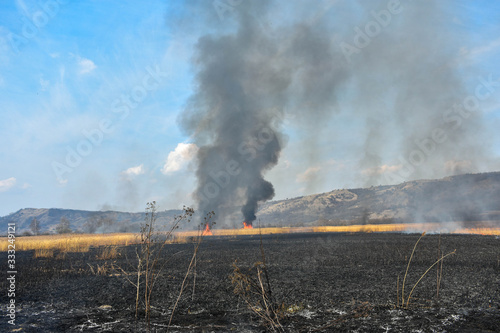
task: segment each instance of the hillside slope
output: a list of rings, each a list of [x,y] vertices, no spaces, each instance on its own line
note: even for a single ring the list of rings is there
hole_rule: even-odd
[[[261,208],[257,216],[263,221],[271,221],[276,224],[283,225],[309,224],[318,221],[322,224],[367,223],[385,223],[394,221],[415,222],[470,221],[500,220],[500,171],[491,173],[458,175],[437,180],[420,180],[407,182],[396,185],[365,188],[336,190],[325,193],[266,203]]]
[[[418,180],[395,185],[353,189],[338,189],[330,192],[265,203],[261,206],[257,215],[263,225],[284,226],[296,226],[316,224],[327,225],[404,222],[474,221],[500,221],[500,172],[460,175],[436,180]],[[15,222],[19,230],[27,230],[34,217],[39,221],[42,231],[53,232],[63,216],[70,221],[72,230],[87,231],[89,222],[97,222],[95,232],[115,232],[138,231],[140,223],[144,221],[144,213],[133,213],[110,211],[98,212],[62,209],[39,209],[27,208],[0,218],[0,224],[5,225],[10,222]],[[170,220],[173,216],[182,213],[178,209],[159,212],[159,222]],[[239,227],[242,221],[218,221],[218,227]],[[196,228],[195,223],[184,227],[192,229]]]
[[[139,232],[140,224],[144,221],[145,213],[135,213],[111,211],[87,211],[81,210],[59,209],[54,208],[50,209],[42,209],[26,208],[4,217],[0,217],[0,225],[5,225],[12,222],[16,223],[17,230],[28,230],[33,219],[36,218],[39,222],[40,228],[42,232],[54,232],[57,225],[63,217],[70,221],[70,228],[75,231],[89,231],[88,225],[93,223],[94,227],[94,232]],[[160,222],[172,219],[174,215],[180,214],[181,210],[170,210],[158,213],[158,222]]]

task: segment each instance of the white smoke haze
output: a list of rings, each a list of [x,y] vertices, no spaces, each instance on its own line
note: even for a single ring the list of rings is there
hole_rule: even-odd
[[[297,182],[310,182],[316,179],[318,175],[318,172],[322,169],[319,167],[310,167],[305,171],[297,175]]]
[[[263,177],[277,164],[287,141],[286,136],[289,131],[282,124],[292,122],[304,134],[293,148],[301,151],[306,172],[295,177],[298,182],[309,181],[308,188],[313,189],[325,182],[317,174],[325,152],[353,150],[357,152],[357,165],[362,185],[392,184],[420,178],[438,178],[464,171],[484,171],[499,161],[486,143],[491,135],[485,128],[481,109],[498,88],[498,73],[471,73],[471,67],[462,66],[463,56],[462,41],[468,37],[459,29],[455,13],[459,8],[451,1],[434,2],[386,1],[235,1],[222,8],[215,8],[211,1],[188,1],[190,10],[175,23],[179,32],[199,32],[192,61],[195,78],[195,89],[180,118],[181,126],[197,146],[197,188],[194,194],[201,212],[215,210],[220,220],[235,219],[231,207],[242,207],[238,220],[254,221],[259,204],[274,197],[274,185]],[[364,129],[352,134],[354,139],[351,147],[336,146],[336,134],[324,125],[335,122],[335,117],[342,114],[365,122]],[[464,77],[476,77],[477,81],[472,88],[464,83]],[[169,170],[175,170],[178,166],[173,162]],[[189,26],[191,16],[198,19]]]
[[[474,164],[473,161],[469,160],[451,160],[445,162],[445,169],[447,174],[453,175],[457,175],[467,173],[473,173],[478,171],[474,168]]]
[[[402,169],[402,165],[382,165],[380,166],[374,167],[362,170],[361,173],[369,177],[373,177],[382,175],[388,173],[393,173],[398,171]]]

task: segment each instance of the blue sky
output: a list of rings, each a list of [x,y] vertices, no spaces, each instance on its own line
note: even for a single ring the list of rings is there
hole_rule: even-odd
[[[190,161],[197,151],[189,136],[180,129],[177,119],[194,88],[194,71],[190,64],[194,43],[203,32],[199,26],[180,34],[171,24],[183,10],[183,2],[155,1],[53,1],[7,0],[0,5],[0,101],[0,216],[25,208],[112,209],[130,211],[142,211],[147,201],[158,200],[162,209],[178,208],[185,204],[192,204],[191,194],[195,187],[194,165]],[[265,176],[275,184],[278,199],[348,187],[352,188],[366,185],[363,179],[367,172],[360,165],[359,149],[364,143],[355,134],[367,121],[344,111],[321,123],[322,132],[329,134],[315,141],[319,151],[317,159],[303,159],[305,129],[291,116],[285,119],[283,130],[289,139],[277,166]],[[473,92],[479,76],[500,78],[500,4],[489,1],[453,1],[452,21],[456,22],[456,36],[467,35],[454,45],[454,58],[460,67],[466,89]],[[490,135],[485,145],[491,146],[495,159],[500,155],[500,138],[496,127],[500,122],[500,88],[481,107]],[[397,169],[398,163],[389,143],[378,172]],[[351,109],[348,91],[339,106],[346,110]],[[493,171],[498,164],[486,163],[478,171]],[[275,15],[275,23],[287,19]],[[198,18],[192,17],[194,27]]]

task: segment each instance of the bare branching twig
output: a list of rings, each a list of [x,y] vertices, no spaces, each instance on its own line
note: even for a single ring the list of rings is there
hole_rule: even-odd
[[[142,297],[142,303],[144,306],[145,317],[144,318],[148,325],[148,331],[150,326],[151,301],[155,284],[169,258],[165,258],[164,253],[164,246],[169,243],[173,236],[174,231],[179,228],[180,223],[184,221],[189,222],[194,213],[194,209],[184,206],[182,214],[174,217],[173,221],[166,232],[162,232],[157,224],[157,214],[156,201],[147,203],[145,218],[144,224],[141,225],[140,234],[140,245],[136,250],[136,265],[129,264],[134,272],[135,278],[128,277],[130,275],[124,268],[114,264],[113,269],[121,273],[125,280],[135,287],[136,292],[135,305],[135,315],[137,320]]]

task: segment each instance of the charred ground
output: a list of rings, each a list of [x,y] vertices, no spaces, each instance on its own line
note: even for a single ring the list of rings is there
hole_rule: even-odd
[[[388,330],[399,332],[500,332],[500,239],[491,236],[441,235],[441,250],[445,253],[456,249],[458,253],[445,259],[439,298],[436,297],[436,270],[432,270],[415,290],[409,309],[396,308],[396,286],[398,274],[402,278],[412,249],[419,235],[413,234],[296,234],[263,236],[262,241],[275,297],[286,305],[287,313],[282,322],[286,330],[291,332],[334,331],[383,332]],[[33,258],[33,251],[17,252],[17,328],[22,327],[23,332],[82,332],[136,332],[146,330],[143,320],[136,321],[134,317],[135,288],[120,275],[94,275],[91,268],[105,265],[106,260],[97,260],[99,249],[94,248],[86,253],[70,253],[59,258]],[[201,247],[196,266],[196,287],[193,294],[193,276],[189,277],[189,282],[173,318],[171,332],[225,332],[232,331],[261,332],[266,329],[235,294],[229,278],[235,261],[244,270],[261,260],[259,236],[233,238],[207,237]],[[169,259],[155,288],[153,298],[152,329],[165,332],[170,314],[193,251],[193,243],[169,245],[167,255]],[[427,235],[421,240],[412,262],[407,280],[407,291],[436,259],[439,235]],[[135,255],[134,246],[119,249],[122,256],[111,260],[125,268]],[[0,331],[11,331],[3,306]],[[6,260],[2,260],[2,269],[6,271]],[[1,284],[4,291],[6,286],[4,278]],[[2,295],[2,305],[8,299]]]

